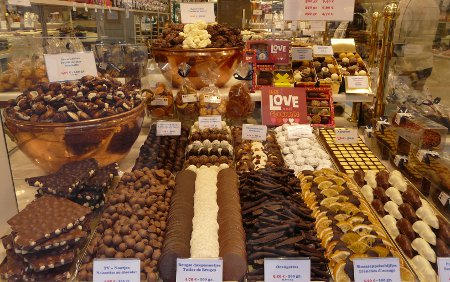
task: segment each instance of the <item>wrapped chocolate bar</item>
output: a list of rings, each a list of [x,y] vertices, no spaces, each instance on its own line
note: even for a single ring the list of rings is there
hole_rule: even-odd
[[[254,102],[251,101],[250,92],[248,86],[248,82],[252,80],[253,71],[249,69],[248,65],[242,65],[235,74],[234,78],[242,82],[236,84],[231,87],[228,96],[228,100],[226,110],[227,114],[227,118],[231,121],[235,121],[242,124],[249,117],[251,117],[254,107]],[[243,73],[246,76],[242,76]]]
[[[181,86],[178,91],[175,100],[175,104],[178,116],[181,121],[194,121],[199,115],[199,110],[197,90],[187,78],[190,70],[190,66],[185,63],[180,64],[178,74],[183,77],[183,81]]]
[[[165,119],[174,117],[174,100],[172,92],[164,83],[157,83],[155,88],[150,90],[142,90],[143,95],[147,96],[147,114],[154,119]]]
[[[226,107],[227,101],[220,94],[219,89],[215,86],[215,82],[219,76],[219,75],[214,72],[211,67],[209,72],[202,74],[202,78],[204,83],[208,86],[202,88],[199,92],[199,112],[200,116],[217,115],[225,116],[226,111]]]

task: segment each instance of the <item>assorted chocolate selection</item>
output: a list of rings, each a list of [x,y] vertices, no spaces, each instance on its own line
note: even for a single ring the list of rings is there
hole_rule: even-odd
[[[357,53],[348,52],[346,53],[342,52],[344,53],[336,53],[334,56],[341,67],[341,74],[344,76],[354,75],[355,76],[367,76],[368,72],[364,62],[360,55]]]
[[[164,169],[174,172],[180,171],[182,169],[185,158],[185,149],[188,139],[188,130],[182,127],[181,136],[157,136],[156,124],[152,124],[150,131],[144,144],[141,146],[138,158],[137,158],[133,169],[153,168]]]
[[[118,187],[109,198],[108,204],[100,218],[100,222],[92,239],[88,246],[78,274],[78,279],[82,281],[92,281],[93,259],[98,258],[138,258],[141,262],[141,280],[150,281],[157,281],[157,267],[166,230],[166,222],[171,198],[175,184],[174,177],[169,170],[144,168],[137,169],[130,173],[125,173],[122,177]]]
[[[328,260],[324,256],[325,250],[321,245],[320,240],[314,230],[314,219],[311,215],[311,211],[300,198],[295,195],[299,188],[300,183],[291,170],[280,167],[276,168],[267,168],[256,171],[240,174],[240,193],[244,225],[246,233],[246,239],[249,270],[247,277],[247,281],[264,281],[264,258],[294,257],[309,257],[311,261],[311,280],[318,281],[328,281],[330,277],[327,267]]]
[[[437,257],[450,257],[450,224],[442,217],[436,214],[427,201],[421,198],[414,188],[407,183],[399,171],[388,172],[384,170],[379,172],[369,171],[357,171],[353,177],[360,187],[362,193],[377,213],[388,232],[395,241],[406,256],[411,259],[411,263],[421,280],[429,280],[433,281],[437,279],[437,274],[435,270],[437,267]]]
[[[2,243],[6,251],[6,257],[0,266],[0,278],[10,281],[65,281],[71,277],[70,267],[76,256],[77,248],[87,235],[82,226],[91,210],[67,199],[50,195],[45,195],[36,199],[29,204],[20,212],[7,221],[12,231],[9,235],[2,238]]]
[[[14,99],[9,101],[9,105],[5,112],[11,118],[24,121],[36,122],[57,123],[75,122],[101,118],[111,116],[129,111],[141,104],[143,100],[139,91],[139,87],[131,83],[123,85],[118,81],[108,76],[99,77],[89,76],[84,76],[79,81],[67,82],[38,83],[30,88]]]
[[[302,196],[307,206],[313,210],[312,215],[316,218],[315,228],[325,250],[325,257],[329,259],[334,281],[354,281],[353,260],[357,258],[380,257],[399,257],[401,262],[401,271],[402,281],[414,281],[413,274],[405,265],[396,249],[387,238],[386,234],[360,195],[356,186],[352,184],[351,178],[345,174],[329,169],[325,169],[314,172],[306,171],[300,175]]]

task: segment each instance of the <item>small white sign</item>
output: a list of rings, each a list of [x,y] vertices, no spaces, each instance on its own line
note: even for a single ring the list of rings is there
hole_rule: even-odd
[[[242,139],[245,140],[262,141],[266,141],[267,137],[267,127],[268,126],[264,125],[243,124],[242,129]]]
[[[181,3],[180,6],[182,23],[194,23],[198,21],[203,21],[207,23],[211,23],[216,21],[214,11],[214,3]]]
[[[50,54],[44,54],[45,62],[47,70],[48,77],[50,82],[73,80],[77,80],[81,78],[86,75],[97,76],[97,70],[94,57],[93,52],[82,52],[78,53],[72,53]]]
[[[11,28],[16,29],[20,28],[21,27],[21,23],[19,22],[12,22],[11,24]]]
[[[355,0],[307,0],[284,0],[284,20],[309,20],[344,21],[352,21],[354,14]]]
[[[413,117],[412,114],[408,113],[397,113],[394,121],[396,124],[400,125],[400,124],[402,117],[406,117],[411,118]]]
[[[313,48],[313,52],[314,56],[331,56],[334,54],[332,46],[326,46],[314,45]]]
[[[273,18],[273,14],[269,13],[271,14],[264,14],[264,19],[267,20],[272,20]]]
[[[94,259],[93,264],[93,281],[96,282],[119,281],[140,281],[140,259]]]
[[[368,89],[369,87],[369,83],[368,76],[346,76],[345,79],[347,79],[347,88],[350,89]]]
[[[9,5],[26,6],[31,6],[30,0],[8,0]]]
[[[3,30],[7,30],[7,21],[0,21],[0,29]]]
[[[445,192],[441,192],[438,197],[439,200],[444,207],[449,203],[450,196],[446,193]],[[450,280],[445,280],[448,281]]]
[[[299,47],[293,47],[291,48],[292,56],[292,61],[302,61],[307,60],[309,61],[313,59],[312,53],[312,49],[311,48]]]
[[[152,105],[150,106],[168,106],[169,100],[167,97],[163,97],[157,96],[156,97],[152,99],[150,104]]]
[[[199,123],[199,129],[201,130],[209,128],[210,129],[222,129],[222,117],[219,115],[215,116],[200,116],[198,121]]]
[[[354,144],[358,143],[358,130],[355,128],[335,128],[335,144]]]
[[[287,136],[288,140],[290,140],[302,138],[308,138],[312,137],[313,133],[312,134],[312,129],[311,125],[307,124],[308,125],[294,125],[287,127]]]
[[[162,121],[158,121],[157,124],[157,128],[156,135],[159,136],[180,136],[181,134],[181,122],[174,122]]]
[[[401,282],[400,271],[400,264],[398,258],[374,258],[370,259],[353,259],[354,267],[354,274],[355,282],[377,281]]]
[[[448,257],[438,257],[437,259],[438,271],[439,281],[442,282],[446,282],[450,281],[450,258]]]
[[[184,94],[183,96],[182,94],[182,99],[183,103],[193,103],[198,101],[198,98],[196,94]]]
[[[296,259],[292,258],[286,259],[275,259],[266,258],[264,261],[264,282],[281,282],[285,281],[294,282],[307,282],[311,281],[311,261],[308,259],[304,259],[300,258]]]
[[[426,155],[428,155],[438,157],[439,155],[439,153],[434,151],[425,150],[421,149],[419,149],[416,154],[417,159],[421,162],[423,162]]]
[[[257,15],[258,16],[263,14],[263,11],[260,9],[257,9],[253,10],[253,15]]]
[[[176,281],[194,281],[217,282],[223,282],[223,263],[222,259],[183,259],[177,258],[176,277]]]
[[[396,155],[395,155],[394,159],[394,163],[398,168],[399,166],[401,161],[403,160],[404,163],[408,161],[408,156]]]
[[[204,95],[204,99],[203,99],[205,103],[207,103],[220,104],[221,102],[221,97],[216,95]]]
[[[313,31],[322,32],[320,31],[325,31],[326,27],[326,21],[310,21],[310,30]]]

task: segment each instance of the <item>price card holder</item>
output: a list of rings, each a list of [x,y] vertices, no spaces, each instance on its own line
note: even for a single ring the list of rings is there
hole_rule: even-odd
[[[307,282],[311,281],[311,261],[306,258],[265,258],[264,261],[264,282],[281,282],[285,281],[294,282]]]
[[[199,129],[201,130],[209,128],[212,129],[222,129],[222,118],[219,114],[219,116],[201,116],[198,121],[199,123]]]
[[[93,264],[93,282],[118,281],[140,281],[140,259],[94,259]]]
[[[363,75],[365,76],[345,76],[345,85],[346,93],[355,94],[368,94],[372,93],[369,82],[368,76]]]
[[[156,134],[158,136],[180,136],[181,134],[181,122],[158,121],[156,129],[157,129]]]
[[[291,48],[292,56],[292,61],[311,61],[313,58],[312,54],[312,50],[311,48],[299,47],[293,47]]]
[[[324,46],[314,45],[313,48],[313,52],[314,56],[333,56],[333,47],[331,46]]]
[[[400,269],[400,264],[398,258],[374,258],[370,259],[353,259],[354,267],[354,274],[355,282],[377,281],[392,282],[401,282]]]
[[[358,143],[358,130],[355,128],[335,128],[335,144],[354,144]]]
[[[442,258],[444,257],[439,257],[437,258],[438,270],[439,282],[446,282],[450,281],[450,258],[448,257]]]
[[[176,281],[194,281],[217,282],[223,282],[223,261],[221,258],[213,259],[183,259],[177,258]]]
[[[294,125],[287,127],[287,136],[288,140],[290,140],[302,138],[308,138],[312,137],[313,133],[312,134],[312,129],[311,125],[307,124],[309,125]]]
[[[242,129],[242,138],[243,140],[262,141],[266,141],[267,135],[267,126],[263,125],[262,125],[243,124]]]

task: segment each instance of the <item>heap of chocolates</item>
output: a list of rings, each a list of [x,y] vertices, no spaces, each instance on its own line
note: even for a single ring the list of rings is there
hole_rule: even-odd
[[[88,247],[77,278],[82,281],[92,281],[93,258],[138,258],[141,262],[141,280],[150,281],[157,281],[157,266],[165,233],[170,201],[175,184],[175,179],[169,170],[143,169],[123,174],[118,187],[111,196],[108,203],[108,207],[104,210],[95,234]]]
[[[111,116],[129,111],[141,104],[142,99],[137,86],[133,84],[129,84],[123,85],[118,81],[108,76],[100,77],[94,77],[89,75],[83,77],[80,81],[66,82],[40,83],[33,86],[14,99],[10,100],[6,113],[9,117],[24,121],[36,122],[59,123],[74,122],[95,119]]]
[[[291,170],[279,167],[262,169],[256,172],[243,173],[240,177],[240,193],[243,219],[246,232],[248,261],[250,269],[247,275],[248,281],[259,281],[264,280],[264,258],[290,257],[309,257],[311,261],[311,279],[317,281],[328,281],[330,277],[327,267],[328,260],[324,256],[325,249],[321,245],[314,228],[314,219],[311,215],[311,211],[300,198],[294,195],[298,191],[300,183]]]
[[[20,212],[7,221],[13,232],[2,238],[2,243],[6,251],[6,257],[0,266],[0,278],[10,281],[67,281],[71,276],[71,264],[75,259],[77,247],[87,235],[82,226],[85,222],[86,216],[90,214],[91,210],[67,199],[50,195],[45,195],[34,200]]]

